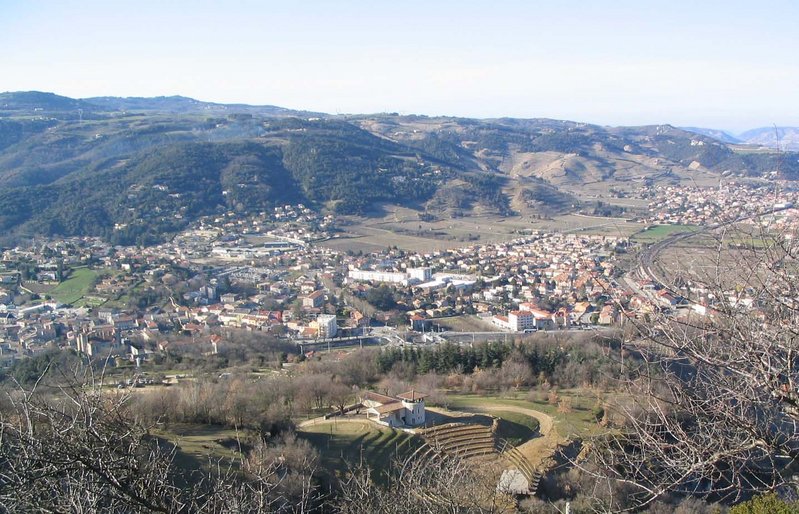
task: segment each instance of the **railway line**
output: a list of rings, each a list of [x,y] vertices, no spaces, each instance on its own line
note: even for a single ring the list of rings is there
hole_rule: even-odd
[[[673,234],[656,243],[653,244],[641,251],[638,256],[638,267],[637,271],[641,278],[647,279],[664,289],[673,293],[678,292],[662,277],[656,272],[657,264],[657,258],[664,250],[677,243],[699,235],[709,233],[718,229],[779,212],[787,209],[791,207],[779,207],[770,209],[765,212],[748,216],[742,216],[732,220],[718,223],[687,232],[681,232]]]

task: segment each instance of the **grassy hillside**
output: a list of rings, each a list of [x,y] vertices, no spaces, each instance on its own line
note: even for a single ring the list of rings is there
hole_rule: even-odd
[[[67,279],[61,283],[48,293],[59,302],[67,304],[74,304],[83,298],[91,289],[98,275],[97,271],[87,268],[77,268],[72,271]]]
[[[366,420],[334,420],[321,422],[302,428],[298,435],[312,443],[320,452],[325,469],[344,473],[349,467],[357,465],[362,459],[380,473],[385,471],[394,459],[408,456],[421,445],[421,439],[402,431],[376,425]]]

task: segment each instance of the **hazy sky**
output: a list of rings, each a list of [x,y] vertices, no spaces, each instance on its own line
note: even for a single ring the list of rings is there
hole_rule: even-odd
[[[735,131],[767,125],[799,125],[799,1],[707,1],[563,1],[433,1],[262,1],[102,0],[94,1],[0,0],[0,90],[46,90],[73,97],[183,95],[209,101],[266,104],[336,113],[390,111],[482,117],[546,117],[615,125],[666,123],[716,127]]]

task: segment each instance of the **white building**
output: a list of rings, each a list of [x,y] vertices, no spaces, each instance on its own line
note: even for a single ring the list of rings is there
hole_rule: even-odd
[[[510,330],[520,332],[526,330],[531,330],[536,328],[535,317],[532,312],[518,310],[516,311],[510,311],[508,315],[508,323]]]
[[[406,273],[396,272],[368,271],[353,269],[349,271],[348,278],[358,281],[372,281],[379,282],[398,283],[404,285],[408,285],[408,276]]]
[[[366,409],[367,418],[381,424],[393,427],[424,425],[425,419],[425,406],[424,399],[429,395],[411,391],[393,397],[367,391],[361,398],[361,403]]]
[[[330,315],[324,314],[318,316],[316,320],[319,338],[331,338],[336,336],[337,332],[337,324],[335,315]]]
[[[432,272],[431,268],[427,267],[421,268],[407,268],[407,274],[408,278],[413,281],[424,282],[429,281],[432,277]]]

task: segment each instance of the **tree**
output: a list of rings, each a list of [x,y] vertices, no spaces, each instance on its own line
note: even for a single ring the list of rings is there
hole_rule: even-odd
[[[353,398],[353,390],[344,384],[339,382],[332,382],[329,387],[328,394],[329,400],[339,413],[340,414],[344,414],[344,410]]]
[[[527,384],[533,380],[532,372],[529,364],[523,360],[523,356],[519,355],[505,361],[502,365],[501,370],[503,378],[512,385],[514,389],[519,390],[521,386]]]
[[[229,466],[211,462],[211,472],[196,471],[188,475],[175,464],[176,447],[150,435],[150,428],[133,418],[126,409],[130,399],[128,394],[111,395],[99,385],[68,379],[56,395],[44,395],[33,388],[14,390],[0,420],[0,503],[4,512],[59,512],[162,513],[306,512],[318,496],[311,480],[316,459],[306,448],[294,453],[305,457],[292,460],[283,458],[288,452],[273,452],[271,459],[261,444],[244,464],[242,473]]]
[[[781,499],[776,495],[772,493],[754,498],[748,501],[735,506],[730,510],[730,514],[795,514],[799,513],[799,503],[796,502],[788,503]]]
[[[368,291],[366,297],[367,302],[368,302],[379,310],[390,310],[396,306],[396,301],[390,287],[384,284],[373,288]]]
[[[608,478],[633,486],[637,504],[646,504],[665,493],[696,494],[728,501],[737,501],[755,492],[772,491],[791,482],[799,454],[799,283],[794,278],[799,269],[799,240],[776,233],[730,233],[722,228],[718,234],[714,268],[708,273],[682,271],[684,279],[693,284],[690,301],[704,316],[691,311],[678,317],[659,316],[651,325],[638,325],[637,335],[624,344],[643,359],[643,365],[626,369],[626,403],[617,403],[613,408],[624,415],[626,424],[622,433],[605,436],[594,442],[593,460]],[[745,250],[736,247],[745,236],[751,242]],[[681,292],[662,278],[669,290]]]
[[[470,463],[455,456],[447,457],[435,453],[428,459],[421,459],[416,453],[401,461],[396,461],[389,467],[387,480],[375,480],[369,467],[362,463],[354,467],[347,478],[335,503],[336,510],[344,514],[403,514],[409,512],[422,512],[436,514],[468,512],[478,514],[508,512],[513,500],[510,495],[497,490],[497,482],[476,471]]]

